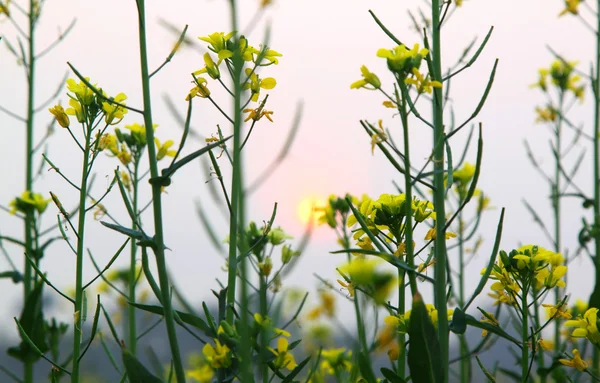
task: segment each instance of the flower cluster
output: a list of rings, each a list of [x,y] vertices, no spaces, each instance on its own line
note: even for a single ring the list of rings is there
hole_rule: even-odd
[[[524,288],[532,287],[532,292],[536,292],[538,296],[540,291],[560,287],[565,287],[564,277],[568,267],[563,265],[564,259],[561,254],[550,251],[536,245],[526,245],[510,252],[500,251],[499,259],[490,272],[490,279],[495,281],[491,287],[492,291],[489,295],[496,300],[495,304],[504,303],[513,305],[516,298]],[[481,273],[485,273],[487,269],[483,269]]]
[[[10,214],[15,214],[18,212],[25,214],[33,212],[37,212],[38,214],[42,214],[46,209],[49,202],[51,198],[46,199],[42,195],[38,193],[34,193],[30,191],[24,191],[20,197],[15,197],[9,204],[10,210]]]
[[[404,314],[393,315],[387,316],[384,320],[386,325],[390,326],[396,329],[397,333],[403,333],[407,334],[409,331],[411,310],[407,310]],[[434,305],[430,304],[426,304],[426,308],[432,323],[436,329],[437,328],[439,315],[437,310]],[[449,320],[451,320],[453,315],[454,311],[453,309],[448,309],[447,314]]]
[[[549,83],[553,85],[562,93],[571,92],[575,97],[581,101],[583,101],[585,90],[585,85],[581,84],[581,76],[574,73],[577,62],[567,62],[563,60],[556,59],[549,68],[543,68],[539,70],[539,77],[537,82],[531,85],[531,87],[538,87],[545,93],[547,93],[549,89]],[[553,115],[546,113],[545,118],[551,117]]]
[[[258,67],[279,64],[280,53],[266,46],[257,48],[250,45],[244,36],[236,36],[236,32],[231,32],[227,34],[223,32],[216,32],[199,39],[207,43],[210,51],[203,55],[204,67],[192,73],[195,85],[190,91],[185,100],[195,97],[208,98],[212,94],[207,85],[209,81],[200,75],[206,75],[212,79],[221,81],[221,66],[224,65],[229,72],[234,66],[235,53],[237,52],[243,61],[252,64],[244,69],[245,78],[241,85],[243,90],[250,90],[250,101],[259,102],[261,89],[268,90],[273,89],[276,85],[276,80],[271,77],[262,78],[257,72]],[[257,120],[265,115],[270,121],[272,112],[264,111],[260,108],[245,109],[256,112],[247,118]],[[216,54],[216,63],[212,55]]]

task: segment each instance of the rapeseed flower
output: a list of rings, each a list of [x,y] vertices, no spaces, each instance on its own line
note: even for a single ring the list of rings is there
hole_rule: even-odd
[[[216,346],[212,346],[209,342],[205,344],[202,351],[207,360],[210,364],[212,368],[226,368],[230,366],[232,362],[231,357],[231,352],[228,346],[220,343],[218,339],[214,339],[215,345]]]
[[[121,122],[128,110],[121,105],[124,105],[123,101],[127,100],[127,96],[123,93],[119,93],[113,98],[111,98],[107,101],[102,101],[102,108],[105,114],[105,120],[106,124],[111,125],[115,125]],[[116,103],[122,104],[118,105]]]
[[[58,104],[53,107],[49,108],[49,112],[54,116],[56,120],[59,124],[61,126],[64,128],[68,128],[70,124],[70,121],[68,116],[65,112],[63,108],[60,104]]]
[[[598,308],[590,308],[584,313],[583,318],[580,314],[576,319],[566,321],[564,324],[565,327],[574,327],[574,331],[570,335],[575,338],[586,338],[594,344],[600,344],[600,333],[597,326],[597,318]]]
[[[564,0],[565,6],[565,8],[559,13],[559,17],[568,14],[577,15],[579,14],[578,7],[580,3],[583,0]]]
[[[251,99],[253,102],[257,102],[260,94],[260,90],[263,89],[268,90],[273,89],[276,85],[276,81],[273,77],[269,77],[262,79],[260,77],[257,73],[250,68],[246,68],[245,72],[248,77],[248,81],[246,81],[243,87],[244,90],[251,90]]]
[[[404,81],[406,84],[415,86],[418,94],[427,93],[431,95],[433,88],[442,88],[442,83],[438,81],[432,81],[429,79],[429,75],[423,76],[417,68],[413,67],[411,72],[414,77],[407,77]]]
[[[573,349],[573,356],[569,359],[559,359],[559,362],[564,365],[568,367],[575,368],[579,371],[585,371],[589,366],[588,362],[582,359],[580,354],[578,350],[577,349]]]
[[[218,65],[222,60],[233,57],[233,52],[227,48],[227,42],[234,36],[235,32],[230,32],[226,36],[224,32],[216,32],[211,34],[206,37],[197,37],[201,40],[209,43],[209,49],[217,54],[218,58]]]
[[[9,204],[10,210],[10,214],[15,214],[17,211],[26,214],[31,211],[34,210],[41,214],[45,211],[51,198],[46,199],[42,195],[38,193],[34,193],[30,191],[24,191],[21,196],[13,199]]]
[[[419,49],[419,44],[415,44],[412,49],[409,50],[405,45],[400,45],[390,50],[382,48],[377,51],[377,57],[386,58],[388,67],[392,72],[397,73],[401,76],[404,77],[413,73],[411,69],[420,67],[422,59],[430,53],[427,48]]]
[[[277,344],[277,350],[270,347],[268,349],[275,355],[275,359],[273,362],[276,368],[279,369],[286,368],[291,371],[297,366],[297,364],[294,357],[291,353],[289,349],[289,344],[288,340],[284,337],[279,337]]]
[[[367,67],[363,65],[360,69],[363,78],[354,82],[350,86],[351,89],[358,89],[362,88],[370,90],[376,90],[381,88],[381,83],[377,75],[369,71]]]

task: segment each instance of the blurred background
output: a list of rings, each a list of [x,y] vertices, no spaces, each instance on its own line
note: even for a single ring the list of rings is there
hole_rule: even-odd
[[[401,124],[390,109],[383,108],[381,93],[351,90],[349,85],[360,78],[360,65],[367,65],[390,89],[392,82],[384,60],[376,57],[378,48],[391,48],[395,45],[377,26],[367,11],[371,9],[396,36],[409,45],[420,41],[406,10],[427,9],[427,2],[419,1],[278,0],[257,17],[258,1],[239,1],[241,26],[257,23],[247,36],[256,47],[264,40],[269,26],[269,46],[283,54],[278,65],[265,68],[263,74],[277,79],[277,86],[269,92],[267,109],[274,111],[273,122],[259,121],[247,146],[245,180],[252,183],[277,156],[288,134],[299,104],[303,106],[301,126],[285,160],[268,181],[250,197],[247,218],[260,223],[269,219],[275,202],[279,204],[275,224],[296,237],[296,245],[307,226],[306,210],[314,202],[325,202],[329,194],[377,195],[396,191],[391,181],[403,184],[403,180],[378,151],[371,155],[370,140],[358,122],[383,120],[384,126],[400,135]],[[453,12],[443,31],[443,66],[453,65],[475,36],[480,43],[492,25],[495,29],[487,46],[473,67],[453,79],[450,99],[458,123],[469,117],[482,96],[495,59],[500,59],[493,89],[475,123],[483,122],[484,155],[479,187],[489,196],[495,209],[486,213],[480,231],[485,240],[478,256],[472,261],[466,291],[472,291],[491,252],[500,208],[507,207],[501,248],[508,250],[530,243],[552,248],[521,202],[526,198],[543,219],[550,219],[549,188],[528,161],[523,142],[528,140],[537,161],[550,169],[552,158],[547,127],[535,124],[534,107],[545,102],[540,92],[529,87],[538,80],[538,68],[549,66],[554,59],[549,46],[569,60],[579,61],[579,69],[588,73],[593,53],[593,36],[576,17],[557,17],[565,5],[559,0],[501,1],[464,0],[462,7]],[[98,2],[57,0],[45,3],[36,41],[40,50],[50,44],[76,18],[74,29],[55,50],[38,62],[36,97],[39,105],[51,96],[68,72],[67,61],[113,96],[124,91],[129,106],[142,107],[136,12],[134,1],[109,0]],[[184,47],[152,81],[154,121],[158,124],[157,137],[179,141],[182,125],[168,106],[168,98],[180,115],[185,115],[185,98],[192,86],[190,73],[203,67],[204,44],[196,37],[231,30],[228,1],[216,0],[162,2],[154,0],[147,3],[148,34],[151,69],[158,67],[173,48],[180,30],[189,25],[187,36],[195,45]],[[177,286],[192,303],[213,299],[209,289],[218,289],[216,278],[225,280],[224,261],[208,240],[195,210],[199,203],[207,213],[219,236],[226,237],[228,221],[209,190],[217,184],[205,163],[198,161],[177,174],[164,199],[168,264]],[[335,233],[326,226],[314,228],[311,240],[295,270],[284,281],[284,288],[297,288],[313,292],[319,281],[312,274],[334,281],[337,277],[335,269],[346,257],[328,253],[337,249]],[[5,205],[24,190],[25,125],[0,111],[0,204]],[[26,81],[22,67],[0,42],[0,106],[21,115],[26,109]],[[57,243],[46,252],[43,269],[58,287],[69,290],[75,275],[75,259],[65,243]],[[79,152],[67,133],[57,127],[48,145],[48,156],[66,175],[79,178]],[[0,282],[0,326],[8,329],[0,334],[6,340],[17,340],[11,317],[19,315],[21,288],[4,278]],[[105,264],[120,245],[122,236],[89,219],[87,244],[100,264]],[[192,130],[205,138],[216,133],[216,125],[227,126],[217,110],[205,99],[194,99]],[[593,285],[591,262],[582,256],[571,264],[567,292],[586,301]],[[564,248],[575,250],[583,212],[578,200],[564,200]],[[57,174],[45,169],[35,191],[42,193],[55,192],[66,206],[76,206],[76,194]],[[432,140],[429,128],[415,121],[412,125],[412,158],[418,164],[425,163]],[[118,161],[102,155],[97,163],[95,193],[100,196],[109,183]],[[591,132],[592,117],[591,92],[586,93],[586,102],[574,106],[568,117],[577,125],[585,124],[584,131]],[[0,229],[4,235],[21,236],[22,222],[0,210]],[[592,191],[591,145],[576,182],[585,191]],[[127,217],[118,193],[113,191],[104,204],[116,217]],[[44,111],[38,115],[35,127],[40,139],[45,133],[52,116]],[[4,18],[0,22],[0,35],[15,42],[15,27]],[[210,83],[215,98],[226,111],[230,108],[226,94]],[[57,299],[52,312],[67,321],[71,315]],[[468,134],[466,130],[453,138],[457,157]],[[12,258],[20,266],[24,261],[19,249],[6,244]],[[204,143],[191,139],[184,152],[190,153]],[[143,122],[133,112],[122,123]],[[475,305],[490,305],[483,293]],[[65,105],[68,100],[64,89],[57,98]],[[7,261],[0,257],[0,272],[9,266]],[[475,162],[474,144],[466,159]],[[89,263],[86,280],[96,275]],[[55,215],[45,214],[49,226]]]

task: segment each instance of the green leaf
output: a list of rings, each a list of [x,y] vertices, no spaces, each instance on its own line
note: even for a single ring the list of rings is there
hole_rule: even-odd
[[[157,377],[153,375],[127,350],[123,348],[122,354],[123,362],[128,375],[128,379],[130,383],[163,383],[163,381]]]
[[[464,334],[466,330],[467,325],[464,311],[457,307],[454,311],[451,323],[450,324],[450,330],[455,333],[458,334]]]
[[[486,330],[512,342],[517,346],[521,347],[521,342],[507,333],[501,328],[495,325],[485,322],[481,322],[469,314],[465,314],[465,318],[468,326],[470,326],[479,328],[483,330]]]
[[[481,292],[485,286],[491,273],[494,264],[499,250],[500,242],[502,234],[503,224],[505,210],[506,209],[502,208],[501,215],[498,223],[494,246],[486,270],[472,296],[462,310],[465,311],[473,301]]]
[[[188,324],[197,328],[201,330],[209,337],[216,337],[216,335],[209,325],[201,318],[192,314],[184,313],[179,311],[175,311],[176,314],[182,322]],[[135,303],[130,302],[131,305],[139,309],[159,315],[164,316],[164,310],[162,306],[147,305]]]
[[[395,373],[395,372],[387,368],[381,368],[380,370],[383,376],[391,383],[406,383],[406,381]]]
[[[18,323],[19,328],[22,329],[21,336],[21,342],[19,346],[9,348],[8,353],[17,359],[23,361],[29,360],[34,362],[50,348],[47,342],[44,329],[45,325],[42,308],[42,302],[43,282],[41,279],[29,294],[26,299],[24,307]]]
[[[103,221],[99,222],[105,226],[120,233],[137,240],[140,241],[153,243],[153,238],[150,237],[139,231],[118,225]]]
[[[440,347],[436,331],[432,323],[421,295],[417,292],[413,297],[412,309],[411,314],[409,332],[410,339],[408,353],[408,363],[411,374],[412,381],[422,383],[438,383],[443,381],[443,369],[441,365],[440,352]]]
[[[306,365],[310,361],[311,357],[310,356],[305,359],[292,370],[285,378],[281,383],[292,383],[294,378],[299,374]]]

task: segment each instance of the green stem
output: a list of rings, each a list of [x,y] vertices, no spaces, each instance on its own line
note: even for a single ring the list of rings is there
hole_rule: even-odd
[[[590,307],[600,307],[600,163],[599,165],[600,157],[600,34],[600,14],[597,18],[596,46],[595,75],[592,86],[594,97],[594,128],[593,141],[594,159],[593,170],[594,192],[594,222],[593,229],[595,244],[594,260],[595,266],[595,287],[590,300]],[[597,376],[600,372],[600,354],[598,348],[593,348],[593,359],[592,370]],[[597,6],[600,7],[600,0],[597,0]]]
[[[29,60],[25,57],[22,58],[28,63],[27,79],[28,83],[28,98],[26,128],[26,169],[25,190],[33,193],[33,150],[34,128],[34,108],[35,66],[36,62],[35,55],[35,25],[36,23],[34,11],[37,2],[34,0],[30,0],[28,52]],[[24,227],[25,235],[25,251],[30,257],[33,253],[34,219],[34,212],[31,211],[26,214]],[[23,293],[24,297],[23,302],[25,302],[31,291],[34,283],[35,276],[31,265],[25,257],[24,262]],[[33,370],[34,362],[27,359],[24,363],[24,383],[32,383],[34,380],[34,374]]]
[[[458,226],[459,224],[458,237],[459,265],[459,272],[458,277],[459,281],[459,299],[458,306],[463,308],[465,304],[465,278],[464,268],[465,270],[464,257],[465,253],[464,244],[465,239],[464,234],[463,214],[461,209],[458,215]],[[460,364],[460,378],[462,383],[466,383],[470,382],[470,370],[471,358],[462,358]],[[460,336],[460,354],[461,356],[469,354],[469,349],[467,337],[464,334]],[[458,207],[463,205],[464,200],[461,196]]]
[[[162,215],[161,185],[158,181],[151,184],[155,235],[153,248],[155,256],[161,295],[161,302],[163,306],[165,322],[176,379],[178,383],[185,383],[185,374],[181,358],[176,331],[170,291],[171,287],[169,282],[165,258],[165,248]],[[158,169],[154,139],[150,90],[150,80],[148,66],[145,15],[145,0],[136,0],[138,9],[140,57],[143,93],[144,117],[150,172],[152,180],[158,180],[160,176]]]
[[[261,343],[260,356],[261,362],[260,362],[262,378],[263,378],[263,383],[269,383],[268,370],[268,352],[267,354],[269,343],[268,334],[263,327],[261,330]],[[268,314],[267,289],[267,277],[260,275],[260,312],[263,318],[267,318]],[[263,260],[264,263],[264,257]]]
[[[90,146],[92,126],[92,121],[88,121],[85,125],[85,143],[83,157],[82,171],[80,187],[77,238],[76,272],[75,293],[74,318],[74,326],[71,383],[79,383],[80,379],[79,371],[83,320],[83,299],[84,295],[83,286],[83,263],[85,247],[85,232],[86,204],[89,170],[88,168],[91,150]]]
[[[135,241],[131,241],[130,246],[130,257],[129,280],[129,289],[128,298],[130,303],[136,303],[136,291],[137,273],[136,264],[137,246]],[[138,215],[138,201],[139,181],[138,176],[139,164],[141,156],[136,154],[133,177],[129,177],[134,181],[132,182],[133,192],[132,207],[134,214],[131,225],[132,230],[137,230]],[[128,347],[131,353],[135,356],[137,347],[136,309],[132,304],[128,304]]]
[[[406,252],[406,261],[411,269],[415,269],[414,259],[412,211],[412,186],[410,158],[409,131],[408,121],[407,100],[410,96],[403,79],[399,79],[398,83],[401,89],[402,94],[402,98],[399,105],[399,109],[403,130],[404,151],[405,207],[406,209],[404,227],[405,227],[404,240]],[[400,352],[397,366],[401,377],[405,377],[406,369],[405,334],[399,334],[397,338]],[[399,276],[399,313],[405,314],[405,272],[399,268],[398,272]],[[409,273],[408,277],[410,285],[411,292],[413,296],[418,290],[415,273]],[[395,235],[400,242],[400,232]]]
[[[527,376],[529,369],[529,349],[528,342],[529,334],[527,297],[528,291],[524,288],[522,292],[521,302],[522,310],[521,314],[522,316],[522,344],[521,367],[521,372],[522,376],[521,381],[526,382],[528,381]]]
[[[449,329],[448,325],[446,291],[447,260],[445,236],[445,218],[444,153],[445,147],[444,142],[445,138],[443,116],[443,93],[441,88],[434,88],[433,107],[433,121],[434,125],[433,144],[434,151],[433,155],[434,175],[434,203],[436,215],[436,238],[434,244],[434,251],[436,262],[434,273],[435,284],[434,299],[436,308],[440,314],[438,318],[438,329],[441,364],[444,370],[443,382],[448,382],[449,348]],[[433,43],[431,55],[433,70],[432,79],[442,82],[441,57],[441,43],[440,0],[432,0],[432,37]]]
[[[248,310],[249,305],[248,292],[247,258],[242,259],[238,265],[237,260],[237,250],[242,254],[246,253],[248,246],[244,233],[245,221],[245,198],[243,178],[243,156],[241,150],[241,145],[243,141],[242,130],[241,100],[242,92],[241,80],[244,63],[239,46],[239,36],[236,35],[232,59],[233,69],[232,74],[234,98],[233,139],[232,201],[231,199],[230,234],[229,263],[227,301],[229,308],[227,315],[227,321],[233,325],[233,313],[231,309],[235,303],[235,282],[236,274],[239,270],[242,282],[240,286],[240,321],[241,351],[240,380],[244,382],[252,382],[252,354],[250,338]],[[233,31],[238,31],[236,0],[230,0],[231,18],[231,27]]]

